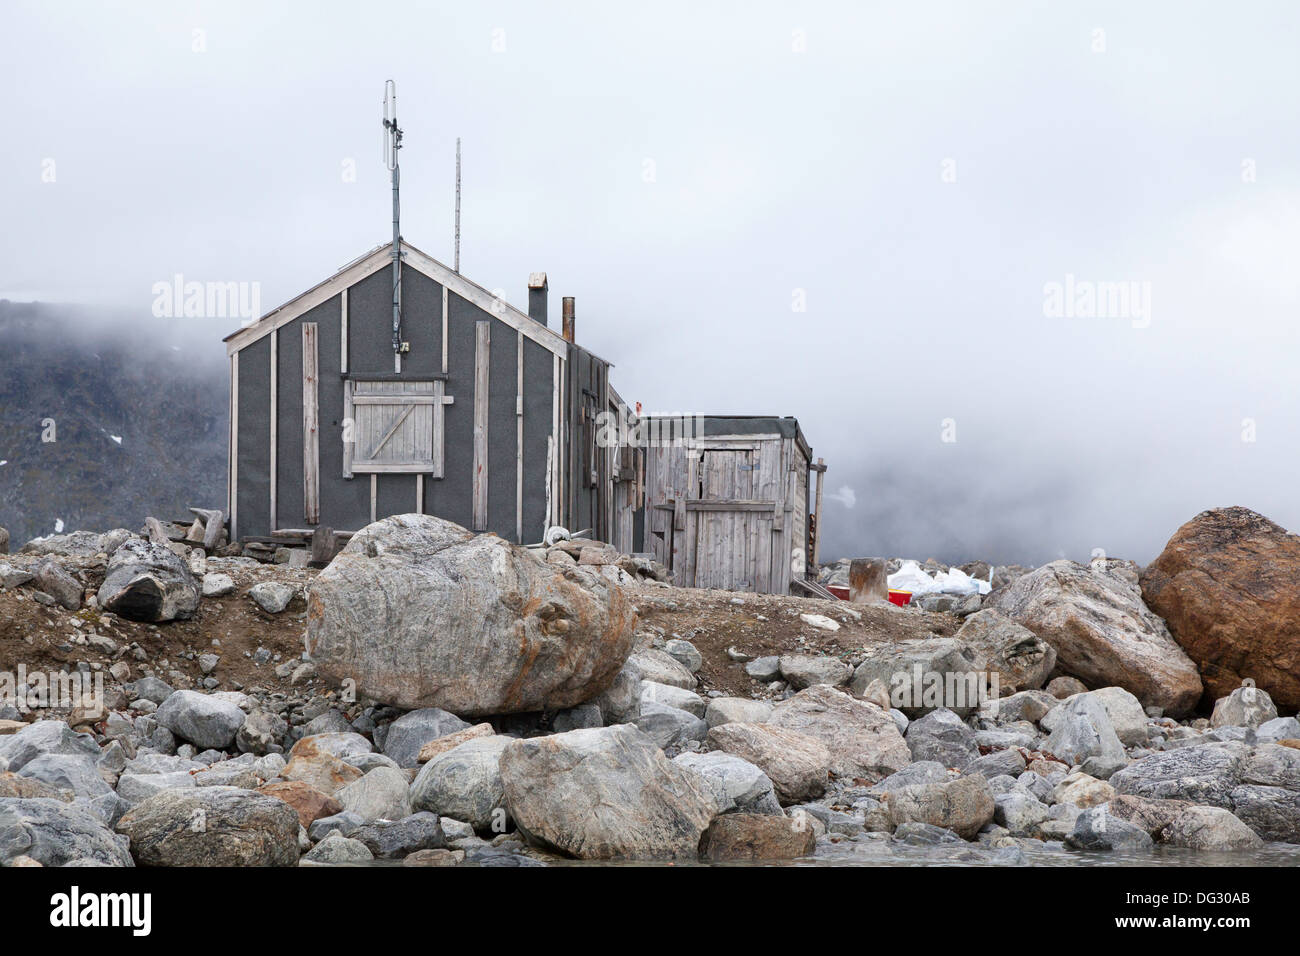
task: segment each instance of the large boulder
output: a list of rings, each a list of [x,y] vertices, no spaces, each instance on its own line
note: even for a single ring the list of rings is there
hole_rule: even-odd
[[[869,647],[863,660],[855,670],[849,686],[854,695],[864,698],[874,682],[880,681],[887,690],[891,706],[911,717],[922,715],[938,708],[947,708],[963,717],[979,707],[988,695],[987,681],[973,647],[953,638],[927,638]]]
[[[1174,638],[1198,665],[1208,694],[1214,698],[1229,695],[1249,677],[1284,711],[1300,710],[1300,655],[1295,653],[1300,634],[1300,537],[1247,508],[1231,507],[1203,512],[1181,527],[1141,576],[1142,593],[1149,607],[1165,619]]]
[[[399,820],[409,815],[412,811],[408,792],[410,781],[403,771],[386,766],[378,766],[366,773],[360,778],[339,789],[334,795],[345,811],[356,814],[368,823],[380,820]]]
[[[1163,620],[1144,605],[1141,591],[1124,569],[1100,561],[1092,567],[1061,559],[1039,568],[989,595],[985,603],[1031,630],[1056,650],[1058,666],[1093,686],[1121,686],[1135,695],[1145,707],[1160,707],[1169,716],[1184,716],[1195,706],[1203,690],[1195,664],[1172,637]]]
[[[888,712],[824,684],[817,684],[804,690],[775,706],[767,723],[772,727],[793,731],[821,741],[831,753],[831,771],[845,780],[860,778],[874,784],[912,762],[912,755],[895,722]]]
[[[226,749],[231,745],[247,717],[242,709],[229,700],[191,690],[180,690],[172,693],[157,710],[156,715],[159,724],[177,736],[203,749]]]
[[[427,743],[450,734],[468,729],[471,725],[451,713],[436,707],[430,707],[408,713],[389,724],[382,751],[401,766],[409,768],[418,766],[420,752]]]
[[[501,753],[513,739],[505,736],[489,736],[470,740],[437,756],[424,765],[410,787],[410,802],[415,811],[427,811],[467,823],[480,831],[489,831],[495,823],[503,823],[505,796],[500,770]]]
[[[906,743],[912,760],[920,762],[937,762],[943,766],[963,770],[979,756],[975,732],[951,710],[937,709],[910,723],[907,728]]]
[[[973,839],[982,827],[994,819],[995,801],[988,782],[982,775],[968,775],[949,782],[902,787],[889,792],[885,798],[889,820],[896,827],[906,823],[920,822],[951,830],[966,839]]]
[[[685,767],[700,775],[714,793],[719,814],[733,812],[784,815],[769,777],[757,766],[737,756],[719,751],[704,753],[681,753],[672,762]]]
[[[1117,735],[1106,710],[1097,698],[1085,693],[1073,697],[1050,713],[1056,720],[1052,734],[1042,746],[1044,751],[1072,765],[1080,766],[1082,771],[1100,779],[1108,779],[1112,774],[1128,765],[1128,759],[1123,745]]]
[[[75,732],[63,720],[49,719],[32,722],[11,735],[0,736],[0,760],[10,772],[20,771],[28,762],[43,754],[77,754],[97,759],[101,752],[92,735]]]
[[[699,849],[701,858],[715,862],[791,859],[812,855],[816,842],[814,830],[803,819],[748,813],[736,813],[718,817],[704,834]]]
[[[118,547],[109,559],[104,580],[97,594],[98,606],[126,618],[148,622],[158,622],[189,618],[198,607],[200,598],[199,587],[185,562],[167,547],[134,536]]]
[[[818,798],[825,792],[833,757],[826,744],[814,737],[793,730],[762,724],[733,722],[716,726],[708,731],[707,740],[710,749],[732,754],[760,768],[772,782],[776,795],[782,804],[794,804]]]
[[[1231,809],[1233,805],[1231,793],[1241,782],[1249,751],[1238,744],[1221,745],[1204,744],[1155,753],[1135,761],[1111,776],[1110,782],[1118,793],[1158,799],[1176,799]]]
[[[386,518],[359,531],[313,583],[309,594],[306,645],[321,675],[338,682],[351,680],[360,695],[408,709],[439,707],[462,716],[565,709],[598,695],[612,684],[632,648],[636,619],[632,603],[619,586],[588,568],[547,566],[528,550],[490,534],[475,535],[455,524],[432,516],[407,514]]]
[[[1160,834],[1161,841],[1168,845],[1198,850],[1225,850],[1256,849],[1263,846],[1263,841],[1254,831],[1231,812],[1223,808],[1202,806],[1192,806],[1180,813]]]
[[[290,866],[298,863],[299,814],[289,804],[272,796],[234,787],[203,787],[164,791],[138,804],[118,821],[117,831],[130,839],[130,850],[137,864],[155,866]]]
[[[646,735],[626,724],[607,728],[578,730],[550,736],[517,740],[505,747],[500,757],[500,772],[509,814],[526,837],[580,859],[664,859],[696,856],[701,836],[716,815],[715,799],[708,785],[695,772],[671,763]]]
[[[0,865],[9,864],[15,857],[27,856],[46,866],[61,866],[73,861],[90,861],[111,866],[133,866],[126,840],[112,832],[98,815],[86,807],[46,798],[0,800]]]
[[[955,636],[956,640],[964,643],[974,652],[978,668],[988,674],[991,683],[993,675],[997,676],[1000,695],[1010,693],[1012,689],[1021,691],[1042,688],[1056,663],[1056,651],[1033,632],[1011,620],[1000,612],[990,608],[969,615]]]

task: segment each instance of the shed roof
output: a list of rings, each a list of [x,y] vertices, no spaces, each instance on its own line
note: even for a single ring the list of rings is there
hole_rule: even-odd
[[[561,357],[566,355],[569,344],[560,334],[531,318],[528,314],[410,244],[401,239],[401,255],[404,266],[413,268],[483,309]],[[350,262],[326,279],[264,315],[255,322],[226,336],[228,355],[239,351],[281,326],[286,324],[347,288],[391,263],[391,243],[384,243]]]

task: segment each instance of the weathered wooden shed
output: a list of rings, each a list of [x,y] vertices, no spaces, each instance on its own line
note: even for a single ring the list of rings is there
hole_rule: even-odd
[[[565,336],[548,325],[546,275],[530,276],[528,313],[520,310],[404,241],[400,245],[400,351],[393,347],[391,243],[376,248],[294,299],[226,338],[230,367],[229,517],[232,541],[326,528],[352,532],[383,516],[412,512],[432,514],[521,543],[539,541],[550,524],[592,529],[596,537],[613,537],[614,453],[598,446],[587,415],[618,400],[609,383],[609,363],[572,342],[572,300],[565,300]]]
[[[690,419],[692,436],[665,440],[674,431],[649,418],[652,440],[645,449],[643,548],[670,569],[675,585],[788,594],[793,578],[803,578],[809,551],[809,475],[813,465],[811,450],[795,419],[788,417],[720,417]]]

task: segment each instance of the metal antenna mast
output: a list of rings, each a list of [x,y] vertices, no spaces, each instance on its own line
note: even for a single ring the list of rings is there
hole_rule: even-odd
[[[392,329],[396,368],[400,369],[401,336],[400,331],[400,212],[399,195],[400,173],[398,151],[402,145],[402,132],[397,123],[395,82],[391,79],[386,81],[382,124],[385,130],[384,161],[391,173],[393,230],[392,249]]]
[[[460,254],[460,223],[461,201],[461,160],[460,139],[458,136],[456,144],[456,175],[455,198],[455,232],[454,255],[454,271],[459,274]]]

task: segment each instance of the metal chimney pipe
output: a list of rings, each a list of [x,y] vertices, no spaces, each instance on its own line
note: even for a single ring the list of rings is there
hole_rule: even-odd
[[[575,300],[573,296],[565,296],[562,300],[562,335],[565,340],[571,343],[575,343],[575,325],[574,306]]]

